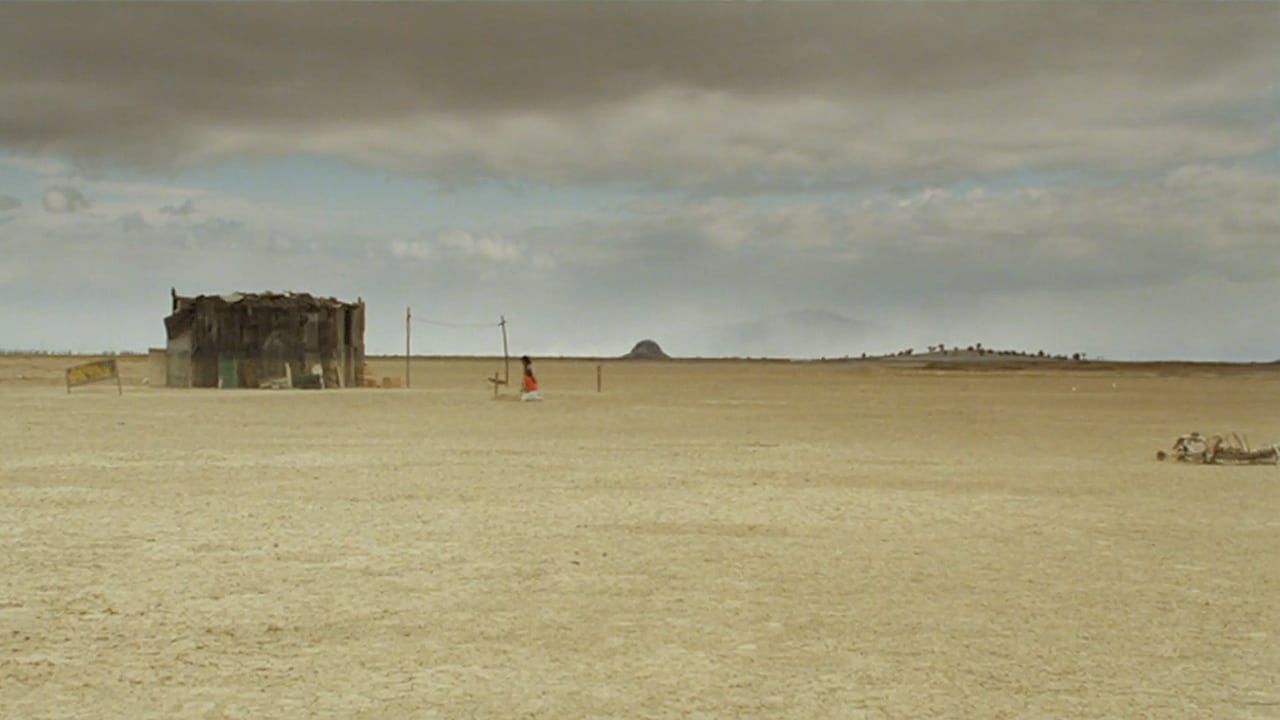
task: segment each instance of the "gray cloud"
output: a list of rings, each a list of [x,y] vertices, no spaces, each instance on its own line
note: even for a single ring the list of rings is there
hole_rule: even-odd
[[[6,212],[16,209],[22,205],[21,201],[14,197],[6,195],[0,195],[0,212]]]
[[[522,232],[511,240],[549,255],[557,271],[551,292],[527,286],[522,292],[589,298],[596,303],[640,304],[658,314],[718,314],[735,322],[795,310],[826,309],[862,320],[869,305],[945,307],[955,302],[1045,290],[1094,292],[1115,287],[1158,287],[1193,275],[1228,282],[1247,266],[1260,280],[1276,273],[1271,227],[1280,214],[1271,198],[1280,193],[1280,178],[1264,172],[1225,167],[1191,167],[1144,180],[1102,187],[1076,182],[1002,191],[925,190],[908,196],[877,194],[863,199],[768,206],[720,199],[641,203],[624,209],[607,209],[587,220]]]
[[[484,264],[523,264],[544,265],[550,259],[539,256],[531,256],[523,246],[499,235],[479,233],[449,227],[417,240],[397,240],[390,243],[389,250],[393,256],[401,259],[417,261],[436,261],[445,257],[466,262],[478,262]]]
[[[140,211],[134,211],[118,218],[118,223],[121,229],[127,232],[141,232],[151,227],[145,220]]]
[[[1280,144],[1275,77],[1280,6],[1266,3],[780,4],[732,3],[342,4],[285,3],[252,5],[8,5],[0,13],[0,145],[65,151],[90,162],[107,158],[147,167],[179,166],[215,159],[320,152],[451,182],[490,177],[558,183],[632,181],[727,191],[811,182],[935,179],[1047,166],[1128,170],[1254,154]]]
[[[700,199],[601,209],[594,217],[503,234],[484,226],[423,235],[421,257],[409,252],[353,257],[346,245],[302,239],[296,248],[265,241],[256,227],[228,222],[155,224],[144,234],[126,232],[121,220],[69,224],[56,243],[45,242],[34,224],[0,235],[0,256],[21,262],[0,292],[0,326],[26,327],[23,312],[58,318],[66,338],[138,349],[163,343],[162,318],[171,284],[186,292],[220,292],[238,288],[306,291],[369,300],[369,351],[389,354],[403,347],[403,306],[412,305],[416,316],[454,322],[486,322],[506,314],[516,348],[535,354],[621,354],[645,336],[678,355],[856,356],[944,342],[1120,357],[1277,358],[1263,309],[1275,305],[1280,262],[1274,258],[1274,178],[1224,166],[1182,168],[1140,183],[1099,189],[1070,182],[1033,191],[879,194],[862,202],[791,209]],[[501,349],[495,332],[425,326],[413,328],[416,352],[491,353]],[[447,237],[493,238],[552,258],[551,263],[499,262],[442,242]],[[733,248],[703,230],[711,206],[746,228]],[[76,308],[112,297],[114,321],[94,324],[83,319]],[[828,242],[811,243],[796,216],[828,229]],[[1244,202],[1215,206],[1210,200],[1235,195]],[[372,244],[356,231],[345,243]]]
[[[865,337],[877,330],[874,323],[857,320],[838,313],[825,310],[804,309],[773,313],[742,322],[730,322],[715,330],[714,339],[719,348],[732,348],[732,354],[753,357],[788,357],[796,352],[795,348],[804,348],[805,355],[836,357],[855,354],[854,349],[860,347]]]
[[[213,217],[192,225],[187,229],[193,236],[202,239],[216,239],[234,235],[245,228],[245,223],[241,220]]]
[[[72,180],[95,181],[99,181],[106,178],[106,171],[101,160],[96,158],[79,157],[73,159],[72,166],[70,170],[70,176]]]
[[[58,214],[73,213],[90,208],[90,201],[76,188],[64,186],[54,186],[46,189],[42,201],[44,209],[49,213]]]
[[[517,343],[531,352],[620,354],[644,336],[684,355],[855,355],[939,343],[1137,356],[1275,358],[1265,312],[1279,297],[1280,97],[1280,5],[1263,3],[917,3],[159,4],[0,4],[0,150],[64,158],[40,182],[76,184],[94,196],[94,210],[67,224],[17,213],[1,216],[0,256],[23,259],[0,299],[0,324],[17,322],[16,299],[42,307],[118,295],[107,282],[127,284],[143,348],[160,335],[153,296],[241,288],[294,289],[370,300],[370,349],[393,353],[402,341],[404,304],[431,306],[452,322],[508,315]],[[120,165],[167,172],[227,160],[285,157],[296,153],[425,176],[450,190],[481,182],[492,213],[446,212],[447,229],[417,231],[374,208],[299,227],[318,208],[272,209],[262,198],[179,188],[163,193],[101,179]],[[425,352],[493,352],[493,336],[421,328]],[[45,209],[67,213],[89,206],[80,189],[49,187]],[[570,207],[531,210],[513,199],[523,187],[538,186]],[[57,275],[67,280],[56,292],[36,279]]]
[[[182,217],[189,217],[195,213],[195,209],[193,201],[188,198],[180,205],[167,205],[160,208],[160,212],[167,215]]]

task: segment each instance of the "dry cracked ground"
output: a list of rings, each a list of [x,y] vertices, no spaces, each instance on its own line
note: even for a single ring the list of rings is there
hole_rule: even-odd
[[[486,380],[501,363],[489,360],[417,360],[406,390],[270,391],[175,390],[141,384],[146,361],[124,361],[124,395],[111,384],[63,389],[64,358],[6,358],[0,364],[0,712],[2,718],[1201,718],[1280,718],[1280,467],[1187,467],[1155,462],[1154,454],[1183,432],[1242,431],[1255,443],[1280,442],[1280,376],[1269,370],[909,370],[862,365],[741,362],[603,363],[600,393],[593,361],[539,361],[543,403],[493,399]],[[375,375],[401,375],[401,364],[375,360]]]

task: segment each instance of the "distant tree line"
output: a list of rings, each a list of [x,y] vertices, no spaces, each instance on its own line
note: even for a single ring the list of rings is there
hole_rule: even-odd
[[[982,343],[976,343],[965,347],[955,346],[949,347],[944,343],[926,346],[928,353],[946,355],[966,353],[981,356],[1019,357],[1061,360],[1083,361],[1088,359],[1087,353],[1081,352],[1075,352],[1069,355],[1065,354],[1050,354],[1041,349],[1034,352],[1011,349],[995,349],[984,347]],[[900,357],[911,356],[915,354],[915,348],[906,349],[884,355],[870,357]],[[863,358],[869,357],[864,353]]]
[[[133,357],[147,355],[142,351],[126,351],[106,350],[95,353],[90,353],[67,350],[27,349],[10,349],[0,348],[0,356],[47,356],[51,357],[58,356],[84,356],[88,355],[114,357]]]

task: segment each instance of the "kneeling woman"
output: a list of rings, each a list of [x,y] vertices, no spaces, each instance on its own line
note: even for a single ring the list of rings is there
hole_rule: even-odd
[[[536,401],[541,399],[538,389],[537,381],[532,368],[532,361],[528,355],[524,355],[521,359],[523,366],[523,376],[521,401]]]

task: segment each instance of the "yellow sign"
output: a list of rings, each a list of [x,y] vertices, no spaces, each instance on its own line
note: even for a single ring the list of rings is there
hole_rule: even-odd
[[[72,386],[82,385],[104,380],[115,379],[121,394],[122,390],[116,360],[112,359],[101,360],[74,366],[66,370],[66,379],[68,394]]]

